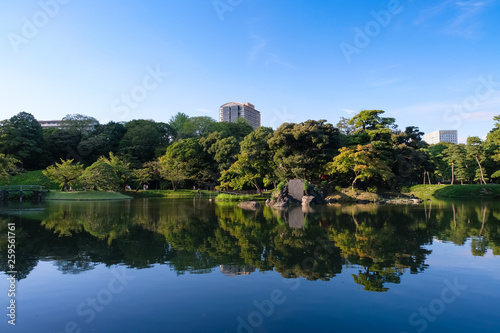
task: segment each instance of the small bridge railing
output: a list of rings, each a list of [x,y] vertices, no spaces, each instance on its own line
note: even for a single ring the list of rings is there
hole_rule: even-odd
[[[17,192],[21,192],[28,191],[32,192],[39,191],[45,191],[45,187],[38,185],[8,185],[6,186],[0,186],[0,191]]]

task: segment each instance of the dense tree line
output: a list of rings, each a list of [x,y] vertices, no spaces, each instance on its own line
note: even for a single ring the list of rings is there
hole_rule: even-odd
[[[16,172],[46,168],[44,175],[61,184],[62,189],[72,186],[98,190],[119,190],[130,184],[136,188],[149,182],[156,188],[202,187],[215,186],[238,189],[253,188],[259,190],[276,186],[280,182],[295,178],[303,178],[316,185],[335,185],[397,189],[408,184],[448,182],[454,183],[487,183],[500,179],[500,116],[494,117],[495,125],[484,141],[477,137],[469,137],[466,144],[442,143],[430,146],[423,141],[419,127],[410,126],[400,131],[394,118],[383,117],[383,110],[363,110],[350,119],[342,118],[335,126],[323,120],[311,120],[301,123],[285,123],[275,130],[265,127],[254,130],[244,119],[235,123],[217,122],[209,117],[191,117],[179,112],[166,123],[149,120],[134,120],[124,123],[110,122],[102,125],[94,118],[83,115],[67,115],[58,128],[43,128],[31,114],[24,112],[0,122],[0,177],[5,178]]]

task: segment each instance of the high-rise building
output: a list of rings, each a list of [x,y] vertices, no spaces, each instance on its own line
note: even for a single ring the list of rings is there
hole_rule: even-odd
[[[449,142],[453,143],[458,144],[458,139],[457,130],[438,130],[424,135],[424,141],[428,143],[429,144],[436,144],[442,142]]]
[[[248,121],[253,128],[256,129],[261,126],[261,119],[260,112],[256,110],[254,105],[250,103],[244,103],[244,104],[236,102],[230,102],[221,106],[219,111],[219,118],[220,122],[236,122],[238,118],[242,118]]]

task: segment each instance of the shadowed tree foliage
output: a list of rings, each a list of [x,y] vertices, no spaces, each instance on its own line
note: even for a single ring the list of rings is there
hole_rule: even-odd
[[[140,167],[144,163],[152,160],[164,154],[166,148],[169,144],[172,133],[170,126],[164,123],[147,120],[133,120],[125,124],[126,132],[119,144],[119,155],[123,156],[130,162],[133,167]]]
[[[16,165],[19,161],[12,157],[10,157],[0,153],[0,181],[7,181],[12,174],[14,174],[17,168]]]
[[[248,185],[253,186],[260,192],[263,186],[265,186],[276,180],[274,173],[275,168],[272,162],[272,153],[268,143],[273,134],[273,129],[265,127],[261,127],[256,130],[245,137],[241,144],[241,153],[235,157],[238,159],[228,169],[223,171],[220,179],[221,183],[220,187],[227,187],[237,189],[242,189]]]
[[[276,173],[282,180],[297,178],[302,178],[311,181],[318,181],[323,173],[325,165],[335,156],[340,145],[340,139],[338,129],[324,120],[317,121],[309,120],[300,124],[290,123],[285,123],[278,128],[268,142],[270,148],[274,154],[274,161],[276,165]]]
[[[22,167],[28,170],[34,170],[43,165],[43,155],[44,139],[42,129],[38,121],[30,114],[25,112],[21,112],[7,120],[0,121],[0,153],[11,156],[20,161]]]
[[[339,155],[334,157],[333,161],[327,164],[327,174],[334,174],[339,173],[352,179],[351,186],[353,189],[358,180],[363,181],[378,177],[384,182],[389,180],[395,176],[388,165],[383,160],[378,157],[371,144],[363,146],[359,145],[356,147],[344,147],[339,150]]]

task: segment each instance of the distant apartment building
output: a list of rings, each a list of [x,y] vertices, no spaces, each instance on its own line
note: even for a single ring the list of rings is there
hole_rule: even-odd
[[[256,110],[254,105],[250,103],[244,103],[244,104],[236,102],[230,102],[221,106],[219,112],[219,122],[236,122],[238,118],[242,118],[248,121],[253,128],[256,129],[261,126],[261,119],[260,112]]]
[[[38,120],[38,121],[42,128],[60,128],[60,126],[61,120]]]
[[[428,143],[429,144],[436,144],[442,142],[449,142],[453,143],[458,144],[458,139],[457,130],[438,130],[424,135],[424,141]]]

